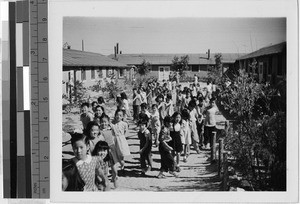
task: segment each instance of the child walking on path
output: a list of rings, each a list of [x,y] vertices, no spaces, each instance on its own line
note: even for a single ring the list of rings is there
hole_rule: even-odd
[[[215,130],[216,122],[215,116],[217,109],[215,102],[215,98],[211,98],[210,100],[210,104],[206,109],[204,112],[205,116],[204,125],[204,144],[208,150],[210,148],[210,144],[212,144],[212,132]]]
[[[189,110],[187,109],[183,109],[182,112],[182,127],[181,125],[182,131],[182,136],[183,152],[183,161],[186,162],[187,162],[187,159],[190,153],[190,146],[192,142],[191,141],[191,134],[189,122],[190,117]]]
[[[154,104],[152,106],[151,123],[150,121],[151,126],[151,130],[153,135],[154,140],[154,144],[156,148],[158,145],[158,141],[159,135],[161,128],[160,118],[157,106],[158,105]]]
[[[81,112],[82,114],[80,116],[80,121],[82,122],[83,130],[85,130],[87,126],[87,124],[91,121],[93,121],[93,114],[89,112],[89,103],[83,103],[81,106]]]
[[[102,180],[106,180],[103,172],[101,168],[103,161],[99,156],[92,156],[88,154],[89,144],[89,140],[84,134],[76,133],[72,135],[71,142],[73,150],[75,156],[73,159],[73,161],[76,165],[79,174],[85,185],[84,186],[83,191],[98,191],[98,189],[96,183],[99,178],[99,176]],[[107,184],[107,183],[103,184],[106,188]]]
[[[122,161],[122,156],[121,158],[117,155],[117,151],[115,143],[115,139],[112,133],[112,130],[110,125],[110,120],[108,116],[106,115],[102,115],[101,120],[101,134],[104,138],[105,142],[108,144],[109,148],[109,154],[111,161],[112,178],[112,182],[113,182],[116,189],[118,186],[117,167],[118,163]]]
[[[171,117],[167,116],[164,119],[164,126],[161,131],[159,137],[159,151],[161,158],[161,164],[160,173],[158,174],[158,178],[163,178],[165,177],[164,172],[168,172],[174,176],[177,177],[177,175],[175,172],[175,163],[174,159],[172,155],[173,148],[168,145],[168,141],[169,143],[172,139],[170,135]]]
[[[128,129],[128,125],[127,123],[123,121],[124,116],[124,112],[122,110],[118,109],[115,113],[115,123],[111,125],[113,136],[115,137],[116,153],[117,155],[120,159],[121,170],[124,170],[125,166],[125,164],[124,157],[130,155],[130,151],[126,138],[126,134]]]
[[[136,88],[133,88],[133,103],[132,101],[133,105],[133,118],[137,123],[138,119],[138,115],[140,111],[140,107],[142,99],[141,98],[140,94]]]
[[[176,157],[176,161],[175,170],[178,172],[180,172],[179,164],[180,160],[180,154],[183,150],[183,147],[181,139],[182,132],[181,129],[181,115],[179,112],[175,112],[172,117],[173,124],[172,125],[170,133],[172,140],[169,144],[173,149],[173,154],[174,160]]]
[[[104,141],[104,137],[100,134],[100,127],[98,123],[94,121],[92,121],[88,123],[87,127],[84,132],[84,133],[87,137],[89,141],[90,152],[89,153],[93,152],[94,149],[96,144],[100,141]]]
[[[97,186],[99,190],[107,191],[110,190],[109,181],[108,182],[109,167],[112,163],[111,164],[111,159],[109,153],[109,147],[106,141],[99,141],[95,146],[94,150],[92,153],[93,156],[99,156],[103,161],[100,165],[100,167],[103,173],[103,179],[99,177],[98,180]]]
[[[196,102],[193,100],[189,102],[188,107],[190,111],[190,125],[191,133],[192,143],[195,150],[198,154],[200,153],[199,144],[199,138],[198,134],[196,120],[197,122],[198,116],[196,109]]]
[[[152,167],[152,157],[151,153],[152,145],[151,133],[150,132],[147,128],[148,121],[146,120],[143,120],[139,121],[139,126],[140,128],[138,133],[138,137],[140,141],[140,152],[139,150],[140,156],[140,162],[142,171],[141,175],[144,175],[148,172],[146,171],[150,171]],[[148,166],[146,165],[148,164]],[[146,163],[147,161],[147,164]]]

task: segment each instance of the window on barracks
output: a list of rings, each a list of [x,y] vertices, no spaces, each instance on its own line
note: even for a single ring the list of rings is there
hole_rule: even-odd
[[[86,80],[86,70],[82,69],[81,72],[81,80]]]
[[[192,68],[192,72],[198,72],[199,70],[199,66],[197,65],[192,65],[191,68]]]
[[[93,67],[91,70],[91,79],[95,79],[95,69]]]
[[[119,77],[122,78],[124,77],[124,69],[122,68],[120,69],[119,70]]]

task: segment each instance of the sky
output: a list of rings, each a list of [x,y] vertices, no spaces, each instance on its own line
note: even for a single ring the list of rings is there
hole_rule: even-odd
[[[63,43],[68,43],[72,49],[82,50],[82,39],[84,42],[84,50],[107,55],[114,53],[114,46],[119,42],[119,49],[124,54],[145,53],[205,53],[209,48],[212,53],[249,53],[266,46],[286,41],[286,18],[120,18],[86,17],[65,17],[63,23]]]

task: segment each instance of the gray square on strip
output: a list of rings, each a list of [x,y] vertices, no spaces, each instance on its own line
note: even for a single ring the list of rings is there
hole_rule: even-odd
[[[33,62],[31,60],[30,74],[33,75],[37,75],[38,73],[38,65],[37,61]]]
[[[39,105],[39,122],[48,122],[49,120],[49,112],[48,107],[49,109],[49,103],[47,102],[40,102]]]
[[[40,142],[39,147],[40,152],[39,153],[40,157],[40,161],[49,162],[49,153],[50,155],[49,151],[50,153],[49,147],[49,143],[47,142]]]
[[[39,82],[48,82],[48,64],[46,63],[42,63],[40,64],[39,65],[39,73],[38,71],[39,78]]]
[[[46,23],[39,23],[38,28],[38,42],[40,43],[44,43],[48,42],[48,38],[47,25]]]
[[[49,171],[50,167],[49,166],[49,162],[41,162],[40,165],[40,180],[49,181]]]
[[[48,142],[49,140],[49,123],[47,122],[40,122],[39,125],[39,140],[43,142]]]
[[[38,58],[38,62],[41,63],[47,63],[48,61],[48,47],[47,43],[38,43],[38,53],[39,51]]]
[[[48,102],[49,100],[49,94],[48,83],[39,83],[39,101],[42,102]]]

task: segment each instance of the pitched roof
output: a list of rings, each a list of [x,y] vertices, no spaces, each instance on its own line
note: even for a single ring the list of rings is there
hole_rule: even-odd
[[[171,64],[174,57],[175,56],[179,57],[186,55],[190,56],[189,57],[189,63],[190,65],[195,64],[215,64],[215,60],[214,57],[216,53],[211,53],[210,58],[209,60],[205,59],[206,57],[207,59],[207,54],[186,54],[182,53],[184,54],[118,54],[117,56],[117,60],[122,63],[124,63],[130,65],[134,65],[141,64],[144,59],[149,62],[149,63],[154,65]],[[225,63],[234,63],[238,57],[239,57],[246,54],[230,53],[222,53],[222,62]],[[115,58],[114,57],[113,53],[107,57],[113,58]]]
[[[262,48],[254,52],[248,54],[237,59],[238,60],[253,58],[266,55],[274,54],[283,52],[286,47],[286,42],[282,42],[282,43],[277,44],[265,47]]]
[[[127,65],[125,64],[112,59],[106,56],[96,53],[89,52],[76,50],[68,49],[63,49],[63,66],[66,67],[127,67]]]

